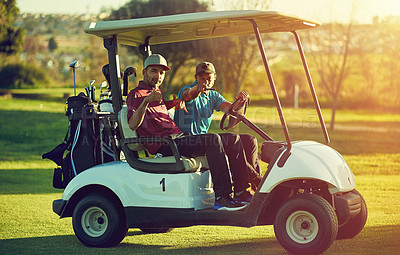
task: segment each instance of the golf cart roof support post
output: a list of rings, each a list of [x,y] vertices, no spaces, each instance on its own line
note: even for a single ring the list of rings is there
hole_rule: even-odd
[[[145,60],[145,59],[152,54],[151,51],[149,43],[149,41],[151,37],[149,36],[147,36],[145,40],[145,43],[140,45],[139,44],[138,50],[139,48],[139,52],[143,57],[143,64]]]
[[[310,89],[314,102],[320,123],[324,136],[326,144],[326,145],[330,145],[330,140],[326,127],[322,114],[322,113],[318,99],[315,90],[308,66],[306,60],[303,48],[298,34],[294,31],[292,31],[293,35],[294,35],[301,58],[305,72],[309,85]]]
[[[292,146],[286,122],[284,118],[281,105],[276,89],[270,68],[269,67],[264,46],[263,47],[261,36],[258,27],[256,23],[253,19],[249,19],[253,26],[254,32],[262,58],[264,65],[269,81],[270,86],[272,91],[275,103],[280,119],[281,123],[284,133],[286,139],[287,145],[286,155],[289,155],[291,150]]]
[[[117,36],[115,35],[109,38],[104,38],[103,43],[104,41],[104,47],[107,49],[108,53],[109,64],[110,78],[111,85],[112,101],[114,112],[117,113],[122,109],[122,98],[121,87],[119,77],[120,79],[120,73],[118,59],[118,49]]]

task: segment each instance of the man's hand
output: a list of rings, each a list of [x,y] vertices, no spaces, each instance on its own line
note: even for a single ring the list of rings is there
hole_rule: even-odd
[[[208,81],[205,83],[199,84],[198,82],[197,86],[196,84],[198,92],[201,93],[206,94],[206,92],[208,88],[208,83],[209,85]]]
[[[242,115],[244,114],[243,109],[244,111],[245,102],[247,102],[248,101],[250,96],[249,95],[247,91],[242,91],[234,98],[237,100],[239,100],[237,104],[234,106],[232,110]]]
[[[176,107],[174,108],[178,110],[183,109],[187,114],[188,112],[185,105],[185,101],[181,99],[177,99],[175,94],[174,96],[173,94],[173,101],[172,99],[173,105]]]
[[[162,99],[162,94],[155,89],[154,89],[150,95],[149,95],[144,99],[145,103],[148,103],[156,101],[157,102],[161,102],[163,98]]]
[[[243,102],[247,101],[250,96],[249,95],[247,91],[242,91],[234,98],[236,99],[240,99],[241,102]]]

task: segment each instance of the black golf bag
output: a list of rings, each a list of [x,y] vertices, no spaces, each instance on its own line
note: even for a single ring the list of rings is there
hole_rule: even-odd
[[[90,99],[81,92],[78,96],[68,97],[67,102],[68,106],[66,115],[69,119],[69,127],[63,143],[59,145],[51,151],[42,155],[43,159],[47,158],[52,160],[59,166],[54,170],[53,183],[53,187],[62,189],[79,173],[95,165],[102,163],[102,158],[100,144],[100,140],[99,119],[96,113],[95,108]]]

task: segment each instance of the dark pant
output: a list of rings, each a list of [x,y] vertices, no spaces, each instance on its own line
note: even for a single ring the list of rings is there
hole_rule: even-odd
[[[238,141],[233,143],[235,148],[230,149],[230,154],[236,157],[228,157],[229,159],[231,168],[229,168],[221,138],[218,134],[208,133],[209,134],[193,135],[185,135],[174,139],[179,152],[184,156],[189,157],[206,156],[210,169],[215,195],[217,197],[232,194],[232,186],[229,169],[231,171],[235,192],[241,191],[249,186],[249,180],[248,173],[246,170],[246,161],[243,152],[243,146],[239,138]],[[166,156],[168,155],[172,155],[171,151],[168,145],[164,145],[158,152]]]
[[[260,178],[261,172],[258,160],[258,144],[256,139],[254,136],[246,134],[224,133],[220,133],[220,135],[226,154],[228,157],[232,172],[241,172],[246,170],[242,170],[247,169],[248,174],[248,178],[253,179]],[[245,167],[243,168],[243,164],[240,159],[245,158]],[[235,191],[239,191],[248,187],[239,187],[242,189],[235,189]]]
[[[258,150],[258,144],[257,140],[254,136],[247,134],[239,134],[241,140],[243,145],[244,150],[246,155],[246,159],[253,169],[251,169],[250,176],[253,177],[257,175],[260,176],[262,175],[261,170],[260,163],[259,165]]]

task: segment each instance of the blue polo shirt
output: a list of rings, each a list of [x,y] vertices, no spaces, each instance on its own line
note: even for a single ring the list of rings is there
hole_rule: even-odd
[[[194,135],[207,133],[211,123],[214,110],[219,111],[219,107],[222,103],[227,101],[219,92],[211,90],[210,89],[206,95],[202,93],[197,97],[190,101],[186,102],[186,106],[188,113],[183,110],[175,110],[174,121],[178,126],[181,131],[185,133],[189,133]],[[197,80],[192,84],[181,88],[178,94],[178,98],[182,100],[182,95],[183,91],[187,88],[191,88],[197,84]]]

